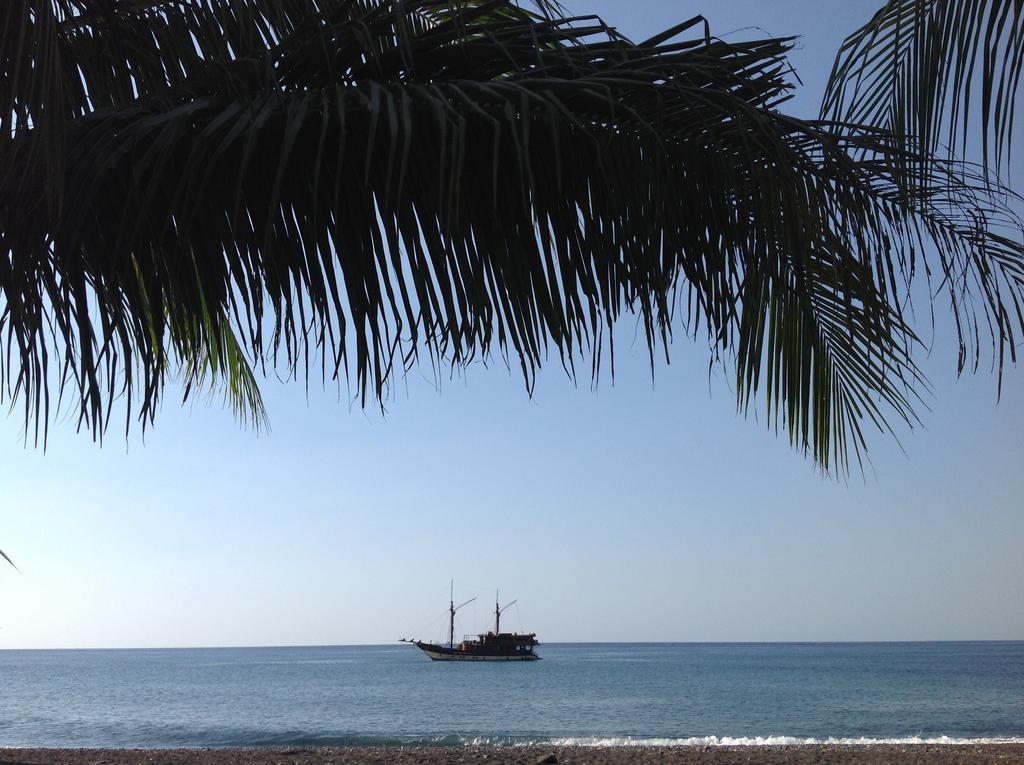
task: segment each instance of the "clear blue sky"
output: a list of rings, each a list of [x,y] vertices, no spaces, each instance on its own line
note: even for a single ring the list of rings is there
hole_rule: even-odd
[[[457,596],[482,598],[464,611],[460,631],[483,627],[495,586],[521,605],[506,618],[508,628],[536,630],[542,641],[630,640],[1024,639],[1023,373],[1009,369],[999,406],[992,376],[957,378],[948,345],[922,361],[936,389],[923,427],[903,437],[904,454],[890,438],[875,437],[871,453],[877,474],[843,484],[826,480],[760,422],[738,418],[725,374],[708,375],[706,351],[683,340],[672,346],[672,366],[659,365],[652,383],[642,339],[631,349],[632,326],[622,326],[616,382],[573,388],[555,364],[545,369],[532,401],[514,374],[480,365],[437,389],[415,372],[383,416],[348,406],[342,395],[267,382],[265,391],[274,432],[261,436],[239,429],[218,405],[165,406],[152,432],[127,444],[114,434],[101,449],[64,422],[55,426],[47,454],[23,446],[18,414],[0,420],[0,543],[25,573],[0,567],[0,647],[81,647],[377,643],[407,635],[440,636],[443,622],[421,630],[446,608],[449,577],[456,577]],[[631,37],[640,38],[703,11],[719,36],[754,25],[774,34],[804,36],[792,58],[806,86],[791,111],[813,113],[840,38],[872,13],[874,1],[697,2],[570,0],[573,11],[596,11]]]

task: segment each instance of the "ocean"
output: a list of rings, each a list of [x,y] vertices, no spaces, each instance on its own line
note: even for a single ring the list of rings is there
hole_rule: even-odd
[[[929,742],[1024,742],[1024,641],[1009,642],[797,644],[541,644],[539,662],[483,663],[433,662],[409,645],[316,647],[113,650],[0,650],[0,745],[71,747],[188,747],[400,744],[699,744]]]

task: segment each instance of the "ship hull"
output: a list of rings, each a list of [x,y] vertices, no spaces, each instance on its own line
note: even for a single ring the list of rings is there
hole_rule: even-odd
[[[415,643],[432,661],[534,661],[541,658],[533,653],[517,653],[513,654],[495,653],[479,653],[463,651],[445,646],[421,643]]]

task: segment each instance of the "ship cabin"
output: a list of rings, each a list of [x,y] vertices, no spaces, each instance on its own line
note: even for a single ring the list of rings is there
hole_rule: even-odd
[[[458,650],[469,652],[485,650],[507,655],[519,653],[524,654],[532,653],[535,646],[539,644],[536,638],[536,633],[521,634],[515,633],[496,633],[492,631],[480,634],[464,636],[463,642],[459,644]]]

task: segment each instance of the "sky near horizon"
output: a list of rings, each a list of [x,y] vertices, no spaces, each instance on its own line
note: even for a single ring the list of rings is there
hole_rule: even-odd
[[[380,643],[403,637],[441,637],[451,577],[459,599],[479,598],[460,613],[459,633],[488,626],[495,587],[519,604],[502,621],[510,629],[536,631],[541,641],[764,641],[1024,639],[1024,475],[1024,373],[1009,367],[998,404],[994,375],[956,377],[955,352],[948,341],[920,360],[935,389],[921,412],[924,425],[895,440],[876,434],[870,443],[873,471],[843,483],[823,478],[764,423],[737,415],[726,372],[708,369],[707,349],[679,337],[651,377],[646,348],[627,320],[618,328],[616,379],[574,386],[555,363],[544,367],[532,400],[517,376],[497,364],[477,366],[435,388],[427,371],[414,371],[382,414],[350,405],[344,393],[267,380],[263,388],[273,431],[267,435],[241,429],[217,403],[177,407],[169,396],[151,432],[125,440],[112,431],[101,448],[66,422],[54,424],[47,453],[24,446],[19,413],[0,418],[0,544],[22,571],[0,566],[0,648],[197,646]],[[636,40],[703,12],[717,35],[802,35],[791,58],[804,84],[788,110],[803,116],[814,112],[840,39],[870,17],[877,0],[822,4],[813,0],[702,2],[563,0],[573,13],[595,12]],[[1019,158],[1009,183],[1024,190]]]

